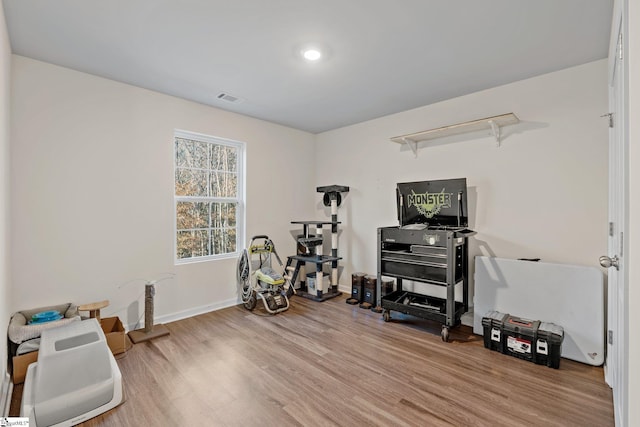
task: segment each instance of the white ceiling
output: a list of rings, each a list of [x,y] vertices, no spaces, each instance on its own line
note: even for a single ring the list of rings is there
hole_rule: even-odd
[[[217,0],[3,0],[12,49],[14,53],[314,133],[318,133],[607,57],[613,0]],[[320,42],[332,51],[328,60],[310,64],[295,56],[296,47],[308,42]],[[215,98],[221,91],[245,100],[235,105]]]

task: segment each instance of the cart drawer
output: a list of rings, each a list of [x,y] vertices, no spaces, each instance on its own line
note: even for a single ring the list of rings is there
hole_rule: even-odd
[[[399,258],[381,258],[381,271],[383,275],[387,275],[399,277],[411,280],[425,281],[432,282],[437,282],[443,284],[447,284],[447,268],[446,264],[438,264],[425,262],[419,263],[411,260]],[[455,268],[454,273],[453,284],[462,280],[463,273],[462,268]]]
[[[386,250],[382,250],[381,255],[382,259],[392,261],[396,260],[400,262],[407,261],[419,264],[432,264],[435,266],[446,268],[447,259],[446,254],[442,254],[436,253],[432,254],[414,253],[408,251]]]
[[[391,260],[381,259],[381,266],[383,274],[393,276],[398,276],[404,278],[425,281],[432,281],[446,284],[447,280],[447,271],[446,264],[441,266],[435,265],[437,264],[418,263],[407,260],[397,259]]]
[[[446,258],[447,251],[446,247],[429,246],[419,245],[410,245],[410,252],[417,254],[434,255],[438,255],[442,256]]]

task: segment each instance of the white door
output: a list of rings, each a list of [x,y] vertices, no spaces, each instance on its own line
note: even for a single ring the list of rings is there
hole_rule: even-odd
[[[625,227],[626,185],[627,167],[624,128],[625,113],[624,61],[622,54],[623,27],[621,19],[615,19],[612,30],[616,41],[615,57],[611,60],[609,96],[610,115],[609,150],[609,223],[608,254],[600,258],[601,264],[608,269],[607,357],[605,367],[605,379],[612,388],[613,392],[616,425],[625,426],[627,376],[625,358],[626,353],[625,294],[625,254],[624,247]]]

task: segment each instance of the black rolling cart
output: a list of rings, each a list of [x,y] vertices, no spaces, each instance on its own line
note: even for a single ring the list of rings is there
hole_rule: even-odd
[[[466,229],[437,229],[409,230],[396,227],[378,228],[378,285],[383,275],[396,278],[396,290],[388,295],[378,298],[378,306],[381,306],[384,320],[389,322],[392,310],[443,323],[441,335],[444,342],[448,341],[450,328],[459,325],[462,314],[466,313],[469,307],[468,294],[468,257],[467,238],[476,233]],[[403,290],[402,281],[404,279],[446,287],[446,299]],[[463,302],[455,301],[455,286],[463,286]]]
[[[396,197],[399,226],[379,228],[377,236],[377,305],[374,311],[382,312],[384,321],[390,321],[392,310],[442,323],[441,337],[446,343],[449,339],[449,329],[461,324],[461,316],[469,309],[468,290],[468,237],[477,233],[468,229],[467,188],[465,178],[402,183],[397,184]],[[446,297],[442,298],[403,290],[404,279],[446,287]],[[397,286],[394,292],[381,297],[380,286],[383,276],[395,277]],[[463,295],[462,302],[455,300],[456,286],[461,286]]]

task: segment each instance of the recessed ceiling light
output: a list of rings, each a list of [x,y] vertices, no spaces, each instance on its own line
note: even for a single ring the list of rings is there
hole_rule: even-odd
[[[303,51],[302,54],[304,58],[310,61],[314,61],[319,60],[322,56],[322,52],[317,49],[313,48],[310,48]]]
[[[312,43],[307,43],[300,45],[298,45],[295,51],[296,56],[308,62],[316,62],[325,61],[329,58],[330,54],[330,49],[325,45],[321,43],[314,42]]]

